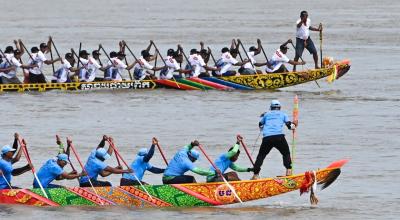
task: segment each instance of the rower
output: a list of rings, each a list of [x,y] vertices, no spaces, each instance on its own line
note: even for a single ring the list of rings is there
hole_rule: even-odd
[[[85,50],[81,50],[79,54],[80,60],[82,64],[83,64],[85,68],[80,69],[79,74],[79,80],[82,82],[92,82],[95,80],[98,70],[105,71],[106,68],[104,68],[99,64],[97,60],[99,59],[100,54],[98,50],[94,50],[92,53],[92,57],[89,57],[89,53]]]
[[[76,170],[69,172],[69,173],[63,170],[63,169],[69,162],[68,158],[70,157],[66,154],[62,153],[58,154],[56,159],[50,159],[46,161],[44,165],[40,168],[37,174],[39,180],[43,188],[59,188],[63,186],[52,184],[50,183],[54,180],[73,179],[74,179],[78,178],[82,176],[87,175],[83,172],[79,174],[78,174]],[[39,188],[40,186],[35,178],[33,182],[33,188]]]
[[[288,129],[293,130],[296,128],[298,122],[296,121],[293,122],[289,121],[288,115],[281,110],[281,103],[277,100],[272,100],[270,106],[270,111],[265,113],[261,115],[261,119],[259,123],[259,128],[262,129],[263,135],[262,143],[260,147],[254,167],[254,175],[252,179],[259,179],[259,173],[264,160],[273,147],[279,150],[282,155],[283,163],[286,168],[286,176],[292,175],[291,157],[289,147],[282,130],[283,125],[286,125]]]
[[[238,135],[236,144],[228,150],[228,152],[221,155],[220,155],[218,159],[216,159],[214,163],[219,170],[220,170],[224,177],[227,181],[239,181],[240,179],[237,174],[236,172],[231,172],[225,173],[225,171],[229,168],[230,168],[235,171],[240,172],[249,172],[254,171],[254,168],[244,168],[237,165],[233,162],[236,162],[240,154],[239,146],[242,139],[242,137]],[[214,174],[215,175],[207,176],[207,182],[223,182],[223,180],[220,175]],[[210,170],[214,172],[216,174],[215,169],[212,165],[210,169]]]
[[[57,58],[53,60],[48,60],[45,55],[46,54],[50,51],[51,43],[51,37],[49,37],[49,39],[47,43],[40,43],[39,48],[35,47],[31,47],[31,57],[28,62],[30,64],[37,64],[37,67],[28,69],[29,73],[29,83],[46,83],[46,79],[43,73],[43,64],[50,65],[55,63],[56,62],[61,61],[61,58]]]
[[[150,72],[150,70],[154,71],[158,71],[164,69],[165,67],[166,66],[159,67],[155,67],[149,64],[149,63],[152,59],[153,56],[147,51],[149,50],[143,50],[141,51],[141,55],[138,59],[138,63],[134,66],[134,78],[137,80],[148,80],[154,78],[154,74]]]
[[[272,56],[272,57],[269,61],[268,65],[266,67],[266,72],[269,73],[279,73],[288,72],[288,71],[284,64],[288,63],[292,65],[304,65],[306,61],[297,62],[299,61],[290,60],[286,55],[288,49],[287,44],[292,42],[291,38],[289,40],[282,44],[279,49],[278,48]]]
[[[189,58],[188,59],[192,68],[191,71],[191,77],[209,77],[209,73],[208,75],[207,71],[218,71],[219,69],[215,67],[211,67],[207,66],[205,60],[203,59],[208,57],[206,56],[209,56],[206,50],[201,53],[202,52],[197,51],[197,49],[191,49]]]
[[[268,62],[261,63],[257,63],[255,59],[255,56],[259,54],[261,51],[261,43],[260,39],[257,39],[257,49],[254,45],[250,47],[248,52],[246,52],[250,60],[250,62],[247,62],[243,67],[238,70],[240,74],[245,75],[249,75],[259,73],[257,74],[261,74],[261,71],[258,71],[254,68],[256,67],[260,67],[268,64],[266,63]]]
[[[4,53],[5,53],[4,61],[2,62],[5,62],[4,68],[10,67],[11,63],[11,66],[15,66],[15,70],[11,70],[6,73],[3,72],[2,76],[2,80],[3,84],[21,84],[21,82],[18,78],[17,76],[17,72],[18,68],[27,69],[38,66],[36,64],[32,65],[28,64],[21,64],[20,60],[22,53],[23,52],[17,49],[12,52],[9,51],[10,47],[11,46],[7,47]]]
[[[178,51],[174,51],[174,49],[168,49],[167,53],[167,57],[164,60],[166,64],[166,67],[161,70],[160,73],[160,78],[163,79],[169,79],[167,80],[174,78],[184,78],[184,74],[186,73],[190,73],[192,71],[190,70],[185,70],[181,69],[179,64],[176,59],[177,58],[179,58],[179,52]],[[178,73],[179,74],[174,74],[174,73]],[[178,47],[179,49],[179,44]]]
[[[130,70],[131,69],[135,66],[136,62],[136,61],[131,64],[127,65],[121,60],[124,60],[126,56],[122,51],[121,51],[117,53],[117,58],[116,56],[113,60],[114,69],[111,80],[114,81],[122,81],[122,71],[126,69],[126,70]]]
[[[111,186],[111,183],[107,181],[101,181],[97,180],[98,175],[104,177],[108,176],[112,174],[117,174],[130,173],[133,171],[130,169],[124,170],[120,165],[114,168],[107,165],[104,161],[111,157],[113,151],[113,147],[109,146],[108,150],[105,150],[104,146],[106,141],[108,140],[108,136],[104,135],[98,147],[91,152],[85,165],[84,169],[87,173],[87,175],[80,178],[80,187],[90,187],[92,183],[94,187],[103,186]],[[90,182],[89,180],[90,177]]]
[[[78,68],[73,67],[75,63],[75,60],[72,53],[66,53],[65,55],[65,59],[62,60],[62,65],[57,69],[53,75],[52,83],[67,83],[72,82],[71,77],[78,72],[80,68],[84,68],[82,66]],[[73,73],[71,76],[70,73]]]
[[[152,144],[149,151],[147,148],[141,148],[138,153],[136,159],[131,163],[130,167],[133,171],[133,173],[124,173],[121,178],[120,183],[121,186],[125,186],[140,185],[140,183],[144,184],[148,184],[142,181],[145,171],[147,170],[153,173],[158,174],[163,173],[165,169],[158,168],[154,166],[149,163],[150,159],[153,157],[154,153],[155,147],[158,143],[158,140],[155,138],[152,139]]]
[[[217,67],[221,69],[220,71],[215,71],[214,70],[213,75],[218,77],[221,76],[235,76],[241,75],[235,71],[230,68],[233,66],[241,66],[250,61],[247,60],[243,62],[240,62],[233,57],[230,52],[231,50],[234,54],[238,54],[236,53],[236,49],[231,49],[230,51],[227,47],[223,47],[221,51],[222,54],[220,59],[216,62]]]
[[[104,81],[110,81],[112,80],[112,76],[117,74],[116,69],[114,65],[113,59],[117,58],[117,52],[113,51],[112,50],[109,54],[110,59],[107,64],[108,66],[104,72]]]
[[[12,147],[8,145],[3,146],[1,150],[0,167],[1,174],[0,179],[0,189],[13,189],[18,188],[16,187],[11,186],[11,182],[12,176],[18,176],[30,170],[31,170],[31,168],[29,164],[26,165],[22,167],[14,169],[13,164],[19,161],[21,157],[22,153],[22,147],[18,148],[18,140],[19,136],[17,132],[14,135],[14,142],[13,147]],[[17,155],[13,156],[17,150],[18,149]]]
[[[194,163],[200,156],[199,152],[193,149],[195,146],[199,146],[199,141],[195,140],[176,153],[172,160],[169,163],[164,173],[163,180],[163,184],[172,184],[193,183],[197,183],[194,177],[190,175],[183,175],[189,170],[197,174],[204,176],[210,176],[215,175],[215,172],[208,170],[199,168],[194,165]]]

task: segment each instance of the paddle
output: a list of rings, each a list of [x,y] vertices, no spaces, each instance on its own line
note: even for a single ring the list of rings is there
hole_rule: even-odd
[[[238,44],[240,44],[248,59],[250,63],[253,68],[254,69],[255,69],[254,65],[248,54],[245,49],[245,48],[240,39],[237,39]]]
[[[70,159],[70,156],[68,151],[69,151],[68,149],[70,145],[71,144],[67,142],[67,149],[64,153],[68,155],[68,160],[71,167],[73,171],[77,171],[76,170],[72,163]],[[56,134],[56,141],[58,145],[62,146],[62,144],[59,136]],[[59,152],[60,154],[60,151]]]
[[[101,198],[98,194],[92,182],[88,173],[84,167],[81,161],[73,144],[72,145],[72,140],[69,138],[67,138],[67,143],[70,142],[70,147],[72,150],[82,169],[85,173],[87,177],[92,189],[98,198]],[[100,201],[101,205],[104,205],[103,201],[101,199]]]
[[[117,157],[121,157],[120,158],[127,168],[130,169],[129,165],[126,162],[122,157],[119,152],[117,148],[115,146],[113,142],[113,140],[110,136],[107,140],[114,151]],[[143,190],[144,190],[151,200],[154,201],[153,197],[150,194],[144,186],[141,181],[136,175],[133,171],[132,173],[137,181],[138,181]]]
[[[2,176],[5,181],[7,184],[9,188],[9,189],[13,189],[11,185],[4,175],[3,171],[2,173]]]
[[[64,64],[64,63],[58,51],[57,47],[56,47],[54,42],[52,38],[51,41],[51,42],[56,52],[57,56],[61,59],[61,63]]]
[[[261,43],[260,44],[260,46],[264,56],[267,62],[268,64],[269,62],[269,61],[264,49]],[[261,40],[259,41],[261,42]]]
[[[212,161],[208,156],[201,145],[198,146],[201,151],[210,163],[214,168],[218,174],[223,180],[226,185],[227,185],[234,195],[238,200],[241,203],[243,203],[239,196],[237,194],[234,188],[230,185],[221,172]]]
[[[21,147],[27,161],[30,167],[34,177],[39,185],[42,192],[47,199],[49,199],[49,198],[42,185],[35,171],[34,167],[32,163],[27,149],[25,140],[20,138],[19,136],[18,141]]]
[[[210,51],[210,55],[215,65],[216,67],[217,65],[217,63],[214,57],[210,48],[209,46],[208,49]]]
[[[293,121],[297,127],[298,122],[299,108],[299,102],[298,97],[296,94],[294,98],[293,116]],[[295,154],[296,136],[296,129],[292,130],[292,164],[291,163],[292,169],[292,173],[294,172],[294,168]]]
[[[100,59],[100,56],[98,59],[100,66],[104,67],[103,66],[103,65]],[[99,44],[99,46],[98,51],[99,53],[101,48]]]
[[[50,57],[52,61],[53,61],[53,54],[52,52],[51,45],[52,39],[50,35],[49,39],[50,43],[49,51],[50,53]],[[52,63],[53,76],[55,73],[55,69],[54,62],[53,62]]]
[[[141,67],[142,69],[143,67],[142,63],[137,59],[137,58],[134,54],[132,50],[131,50],[124,40],[122,42],[126,48],[127,48],[130,53],[134,58],[137,64],[138,63]],[[156,71],[154,69],[154,75]]]
[[[251,155],[255,154],[254,153],[255,148],[259,138],[260,138],[262,131],[263,130],[260,130],[258,135],[253,145],[253,149]]]
[[[254,168],[254,164],[255,165],[253,160],[249,152],[247,147],[244,143],[243,141],[243,137],[242,136],[238,134],[237,137],[237,138],[240,142],[243,148],[244,148],[247,155],[249,159],[253,166]]]
[[[322,46],[322,38],[323,40],[322,33],[322,24],[321,22],[319,26],[320,26],[319,36],[320,38],[320,58],[321,56],[320,61],[320,66],[321,64],[320,68],[323,68],[323,61]]]
[[[314,80],[314,81],[317,85],[320,89],[321,88],[318,82],[316,81],[318,80]],[[294,42],[290,42],[292,46],[294,49],[295,51],[296,49],[296,48],[294,44],[292,43]],[[299,56],[300,59],[304,62],[303,58],[301,57],[303,56]]]
[[[79,46],[78,55],[82,52],[81,51],[82,43],[80,42]],[[82,62],[78,62],[77,67],[79,70],[79,64]],[[80,61],[80,57],[79,56],[77,57],[78,61]],[[82,65],[83,67],[83,64]]]
[[[157,47],[153,41],[151,41],[151,42],[155,49],[158,54],[163,62],[165,66],[167,66],[165,61],[162,56]],[[174,79],[174,80],[178,88],[180,89],[180,87],[174,76],[171,77]]]
[[[154,137],[153,136],[153,141],[157,142],[156,143],[156,145],[164,161],[167,166],[168,166],[168,162],[162,150],[160,145],[159,144],[158,140]]]
[[[123,45],[123,41],[120,41],[121,49],[123,50],[121,50],[124,54],[125,52],[125,47],[124,49],[125,45]],[[134,80],[133,79],[130,69],[128,69],[128,73],[130,78],[130,80]],[[125,60],[126,65],[129,66],[126,56],[125,56],[124,60]]]

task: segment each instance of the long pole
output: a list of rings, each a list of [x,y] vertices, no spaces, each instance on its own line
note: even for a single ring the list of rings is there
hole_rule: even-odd
[[[316,83],[319,88],[321,88],[318,82],[316,81],[318,80],[314,80],[315,84]],[[296,48],[293,43],[292,41],[291,44],[294,49],[296,49]],[[299,56],[300,59],[304,62],[303,58],[301,57],[303,56]]]
[[[292,172],[294,172],[294,168],[295,154],[296,136],[296,129],[292,130],[292,161],[291,159]],[[297,94],[294,98],[293,118],[293,122],[294,122],[298,123],[299,107],[299,102]]]
[[[20,138],[18,140],[20,145],[22,149],[26,159],[31,168],[32,174],[33,172],[34,177],[38,183],[39,186],[42,192],[47,199],[49,199],[49,198],[42,185],[35,171],[34,167],[32,163],[27,149],[25,140]]]
[[[112,140],[112,139],[109,138],[108,141],[110,145],[113,149],[117,157],[121,157],[120,158],[127,168],[130,169],[129,165],[126,162],[122,157],[119,152],[117,148],[115,146]],[[142,188],[153,202],[154,199],[153,198],[144,186],[141,181],[136,175],[135,173],[131,173],[133,174],[135,178],[139,183]]]
[[[98,198],[100,198],[100,197],[97,192],[97,191],[94,186],[91,180],[89,175],[83,165],[80,159],[74,146],[71,141],[70,146],[71,148],[83,171],[85,172],[92,189]],[[103,201],[101,200],[100,199],[101,205],[104,205]]]
[[[78,55],[80,55],[82,46],[82,45],[81,41],[79,45]],[[79,70],[79,64],[82,62],[78,62],[77,67]],[[79,56],[77,57],[78,61],[80,61],[80,57]],[[82,65],[83,67],[83,64]]]
[[[208,49],[209,51],[210,49],[210,55],[216,67],[217,63],[210,48],[209,46]]]
[[[323,38],[322,33],[322,25],[320,22],[320,29],[319,33],[320,39],[320,68],[324,67],[323,66],[323,61],[322,46],[322,42]]]
[[[245,48],[240,39],[238,39],[238,43],[240,44],[248,59],[254,69],[255,69],[254,65],[248,54],[245,49]]]
[[[212,161],[208,156],[201,145],[198,146],[199,148],[210,163],[214,168],[218,174],[222,178],[225,183],[230,189],[233,193],[236,198],[237,198],[240,203],[243,203],[239,196],[237,194],[235,190],[232,186],[232,185],[228,183],[228,182],[225,178],[221,172]]]
[[[241,137],[240,142],[241,144],[243,148],[244,148],[247,155],[249,159],[253,166],[254,168],[254,164],[255,165],[253,160],[251,156],[247,147],[243,141],[243,140],[240,135],[236,135],[238,136],[238,140],[240,136],[240,139]]]
[[[153,44],[153,45],[156,51],[160,57],[163,62],[165,66],[167,66],[166,63],[157,47],[153,41],[150,42]],[[180,89],[180,87],[174,76],[172,76],[178,88]]]
[[[55,45],[55,44],[53,40],[51,40],[51,42],[56,52],[57,56],[61,59],[61,63],[63,63],[62,59],[60,55],[56,46]]]
[[[51,62],[52,60],[52,64],[53,76],[55,73],[55,68],[53,60],[53,55],[51,45],[51,43],[49,49],[50,54]]]
[[[133,79],[130,69],[128,69],[128,73],[130,78],[130,80],[134,80]],[[120,41],[120,45],[123,45],[122,50],[124,52],[125,52],[125,48],[124,50],[125,45],[121,44],[125,41]],[[125,60],[126,65],[129,66],[126,56],[125,56],[124,60]]]
[[[164,161],[167,166],[168,166],[168,162],[165,156],[165,154],[164,154],[162,149],[158,142],[158,140],[156,145]]]
[[[263,54],[268,64],[269,63],[268,57],[267,56],[264,49],[261,43],[260,42],[261,50],[262,50]],[[260,41],[261,42],[261,41]]]

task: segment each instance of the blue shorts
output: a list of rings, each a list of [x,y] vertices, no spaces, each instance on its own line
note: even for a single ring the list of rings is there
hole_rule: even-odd
[[[310,37],[306,40],[307,42],[307,46],[305,47],[304,45],[304,40],[302,39],[296,38],[296,55],[297,57],[301,57],[303,53],[304,49],[305,48],[308,50],[310,54],[317,54],[317,51],[313,42]]]

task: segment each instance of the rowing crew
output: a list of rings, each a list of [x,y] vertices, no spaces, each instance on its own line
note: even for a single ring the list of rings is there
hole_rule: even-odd
[[[168,48],[165,59],[161,54],[156,47],[153,41],[150,41],[150,45],[145,49],[141,51],[141,56],[137,58],[132,54],[135,58],[132,63],[128,63],[125,52],[127,45],[123,40],[119,43],[120,48],[118,52],[113,51],[106,55],[108,60],[104,65],[100,58],[100,49],[106,53],[103,47],[99,44],[99,49],[93,50],[90,55],[86,50],[80,50],[77,54],[72,48],[70,52],[65,54],[64,58],[48,59],[45,54],[50,53],[53,42],[51,36],[47,43],[41,43],[39,47],[32,47],[29,54],[29,59],[27,63],[23,64],[21,57],[27,49],[21,40],[15,41],[16,49],[9,45],[2,54],[0,68],[0,73],[2,84],[17,84],[21,83],[17,76],[17,71],[20,67],[23,70],[25,83],[46,83],[47,81],[43,71],[44,64],[49,65],[53,65],[57,62],[61,63],[58,69],[52,69],[54,70],[51,82],[56,83],[64,83],[76,81],[84,82],[103,81],[119,81],[123,80],[123,71],[127,70],[131,78],[137,80],[172,79],[190,77],[208,77],[233,76],[253,74],[261,74],[261,70],[256,70],[256,67],[266,66],[265,69],[267,73],[276,73],[288,71],[283,63],[289,63],[293,65],[305,64],[305,61],[297,62],[289,59],[286,55],[288,49],[287,44],[293,42],[289,40],[280,46],[280,47],[273,55],[269,62],[256,62],[255,56],[260,54],[262,46],[259,38],[257,41],[258,47],[251,46],[246,53],[246,58],[243,60],[238,47],[243,44],[239,41],[233,40],[230,48],[226,47],[222,48],[220,58],[215,61],[210,48],[204,49],[204,43],[200,42],[201,48],[199,50],[195,48],[190,50],[189,56],[186,55],[182,47],[179,44],[177,49]],[[159,55],[162,59],[164,65],[157,67],[149,63],[156,60]],[[150,50],[153,45],[156,49],[155,54],[150,54]],[[212,57],[214,61],[214,65],[207,64]],[[182,68],[185,57],[187,64]],[[237,72],[233,67],[235,66],[239,67]],[[101,72],[104,72],[103,78],[100,78]],[[239,54],[241,61],[236,60]],[[133,77],[130,71],[133,69]],[[157,70],[161,72],[156,75]]]

